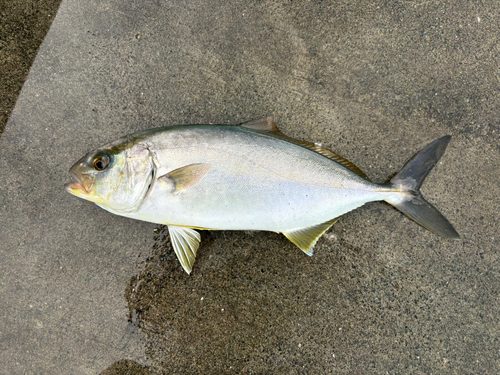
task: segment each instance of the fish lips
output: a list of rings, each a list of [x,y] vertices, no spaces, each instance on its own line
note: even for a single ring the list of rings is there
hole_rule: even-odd
[[[65,190],[74,195],[90,194],[91,193],[94,181],[93,177],[88,175],[84,175],[80,176],[75,174],[75,179],[78,181],[71,183],[65,184]]]
[[[75,178],[76,182],[65,184],[66,191],[76,196],[83,196],[91,194],[94,183],[94,177],[91,175],[86,173],[82,173],[82,169],[87,169],[87,167],[81,163],[76,163],[69,171],[73,176]]]

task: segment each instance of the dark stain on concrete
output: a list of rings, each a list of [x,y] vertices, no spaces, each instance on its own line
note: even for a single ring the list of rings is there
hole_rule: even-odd
[[[8,119],[37,52],[55,16],[61,0],[50,0],[38,1],[20,0],[14,1],[0,0],[0,74],[2,78],[0,82],[0,134],[2,133]]]

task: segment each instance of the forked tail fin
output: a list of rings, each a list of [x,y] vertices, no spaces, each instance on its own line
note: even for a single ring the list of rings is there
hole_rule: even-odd
[[[413,220],[425,228],[446,238],[459,239],[459,235],[446,218],[434,207],[422,197],[419,190],[423,182],[426,177],[442,156],[452,136],[445,136],[436,140],[428,145],[419,152],[390,180],[389,184],[394,187],[404,192],[408,193],[400,199],[390,199],[386,201],[394,206],[400,211]]]

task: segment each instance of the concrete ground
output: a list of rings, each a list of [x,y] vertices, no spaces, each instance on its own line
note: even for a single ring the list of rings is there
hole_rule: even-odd
[[[495,374],[500,372],[500,261],[498,227],[500,216],[500,45],[500,3],[473,1],[262,1],[88,1],[64,0],[35,60],[0,142],[0,374],[324,374]],[[454,136],[444,156],[424,184],[423,193],[453,223],[463,240],[447,241],[423,229],[387,205],[374,202],[344,216],[319,242],[311,259],[282,236],[263,232],[203,232],[201,248],[191,277],[185,274],[176,260],[163,227],[114,216],[65,192],[62,185],[72,180],[67,169],[86,152],[130,132],[163,125],[195,123],[235,123],[274,114],[281,130],[289,136],[320,143],[356,163],[372,180],[382,182],[400,169],[406,160],[427,143],[447,133]],[[5,62],[10,56],[3,43],[1,52]]]

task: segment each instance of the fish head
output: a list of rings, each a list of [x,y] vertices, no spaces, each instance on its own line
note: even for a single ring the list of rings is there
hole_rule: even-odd
[[[112,145],[88,153],[74,164],[69,171],[74,177],[76,181],[65,185],[65,189],[71,194],[83,199],[93,202],[110,210],[123,213],[135,211],[146,197],[153,183],[155,174],[155,167],[152,156],[148,148],[142,145],[135,145],[128,147],[121,145]]]

